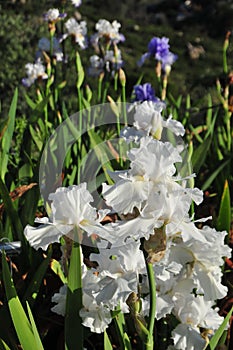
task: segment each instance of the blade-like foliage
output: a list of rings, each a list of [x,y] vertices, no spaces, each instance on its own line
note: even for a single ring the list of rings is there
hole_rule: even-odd
[[[3,180],[7,171],[8,162],[11,144],[12,139],[14,131],[15,123],[15,118],[17,105],[18,95],[18,90],[16,87],[14,94],[9,111],[8,116],[8,118],[5,126],[1,132],[0,141],[0,165],[1,163],[0,171],[0,175]]]
[[[3,280],[4,282],[8,305],[13,323],[18,337],[21,345],[24,350],[33,350],[31,349],[41,350],[44,348],[38,345],[38,334],[34,335],[34,326],[31,325],[24,310],[16,292],[12,278],[7,264],[6,257],[5,253],[3,251],[2,258]]]
[[[219,213],[217,221],[217,229],[220,231],[227,230],[225,231],[230,232],[231,220],[231,209],[230,192],[228,182],[226,179],[224,186],[223,192],[222,194],[220,206]]]

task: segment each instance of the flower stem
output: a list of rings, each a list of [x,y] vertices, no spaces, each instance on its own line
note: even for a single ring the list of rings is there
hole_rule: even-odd
[[[149,318],[146,329],[145,328],[141,323],[141,330],[143,334],[143,337],[142,337],[144,345],[144,350],[154,350],[154,328],[156,312],[156,285],[154,272],[153,265],[148,259],[148,255],[147,250],[143,249],[144,258],[145,258],[147,272],[149,285],[150,295],[150,307]],[[141,243],[143,247],[144,245],[144,238]]]
[[[153,345],[154,339],[153,340],[154,327],[156,311],[156,288],[154,272],[153,268],[153,264],[149,262],[146,262],[147,271],[149,283],[150,295],[150,309],[148,327],[149,333],[150,335],[146,345],[146,350],[152,350],[154,349]]]
[[[226,75],[228,72],[227,55],[227,51],[229,46],[229,42],[230,32],[229,30],[226,35],[225,40],[223,46],[223,70]]]
[[[81,256],[82,258],[81,248],[80,244],[76,241],[74,241],[73,244],[69,268],[67,288],[66,310],[65,323],[65,350],[72,350],[74,349],[79,350],[83,350],[83,345],[84,337],[83,332],[82,319],[79,314],[80,309],[82,308],[82,275]]]

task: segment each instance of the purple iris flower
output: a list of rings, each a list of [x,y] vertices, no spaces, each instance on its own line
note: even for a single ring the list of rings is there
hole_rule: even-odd
[[[162,69],[165,70],[167,66],[170,66],[177,60],[178,56],[174,54],[169,50],[170,46],[169,43],[169,39],[165,37],[160,38],[156,37],[153,37],[150,41],[148,45],[148,52],[147,52],[141,56],[141,58],[138,63],[139,66],[142,66],[146,59],[151,57],[151,56],[162,63]]]
[[[155,96],[155,92],[150,83],[144,83],[146,84],[139,85],[135,85],[134,87],[135,101],[151,101],[156,102],[161,101]]]
[[[169,39],[165,37],[160,38],[154,37],[153,37],[149,43],[148,46],[148,51],[152,57],[153,55],[157,60],[162,61],[163,57],[164,57],[168,54],[170,46],[168,43],[169,41]]]

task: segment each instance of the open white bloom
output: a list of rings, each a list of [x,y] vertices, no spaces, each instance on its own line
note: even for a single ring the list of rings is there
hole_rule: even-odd
[[[51,308],[51,312],[52,311],[58,314],[58,315],[65,316],[66,304],[67,289],[67,285],[64,285],[60,287],[59,292],[54,294],[51,300],[54,304],[55,303],[57,304]]]
[[[227,289],[221,282],[222,276],[221,267],[223,264],[223,257],[230,256],[231,249],[223,243],[226,232],[218,232],[207,226],[200,230],[191,222],[187,223],[181,222],[172,233],[167,234],[166,250],[162,259],[154,264],[157,294],[156,299],[156,318],[160,319],[168,314],[172,313],[182,322],[187,322],[188,326],[183,327],[185,333],[182,337],[181,343],[187,342],[187,334],[197,336],[198,327],[216,330],[222,321],[217,313],[217,309],[213,310],[212,307],[217,299],[223,298],[227,294]],[[197,296],[192,293],[195,289]],[[205,309],[201,306],[205,303]],[[193,317],[189,319],[189,313]],[[145,289],[144,293],[149,293]],[[199,341],[201,336],[198,336]]]
[[[103,273],[103,275],[109,273],[113,274],[117,273],[122,272],[136,271],[141,273],[145,272],[145,263],[143,253],[140,249],[140,242],[129,242],[128,244],[121,247],[111,245],[111,248],[107,248],[106,241],[101,241],[103,242],[97,243],[99,250],[99,254],[92,253],[90,256],[90,260],[98,263],[98,271]],[[134,259],[131,258],[134,257]]]
[[[193,200],[196,204],[200,204],[203,198],[203,192],[196,188],[193,189],[185,187],[186,183],[175,175],[176,171],[175,163],[180,162],[182,159],[177,149],[168,142],[162,142],[148,136],[141,138],[139,147],[131,149],[128,153],[128,157],[131,162],[129,171],[119,171],[110,174],[115,182],[114,185],[103,184],[103,195],[107,204],[120,214],[126,215],[131,213],[131,220],[122,220],[111,225],[115,232],[114,236],[119,239],[114,243],[118,245],[124,244],[128,237],[132,237],[137,240],[144,236],[147,240],[153,233],[155,229],[167,224],[166,234],[170,235],[178,229],[182,230],[181,223],[185,226],[190,221],[189,214],[190,206]],[[197,238],[202,240],[202,235],[199,235],[197,230]],[[184,239],[188,240],[187,232]]]
[[[75,7],[79,7],[81,5],[82,1],[83,0],[71,0],[71,2]]]
[[[68,34],[63,35],[63,39],[64,39],[69,35],[73,36],[75,41],[80,47],[81,49],[85,49],[87,46],[87,37],[86,39],[87,33],[87,25],[86,21],[82,21],[79,23],[77,22],[75,18],[70,18],[65,24],[66,30],[67,28]]]
[[[173,298],[174,304],[174,308],[173,312],[176,316],[181,322],[181,323],[185,323],[191,325],[214,330],[218,329],[222,322],[224,318],[217,314],[218,309],[213,310],[212,306],[214,305],[215,301],[206,301],[204,296],[198,295],[196,296],[192,294],[185,295],[181,292],[175,294]]]
[[[183,230],[183,224],[185,226],[190,222],[189,213],[190,206],[193,200],[197,204],[201,203],[203,198],[203,194],[201,190],[195,189],[184,188],[179,184],[174,181],[167,181],[167,182],[156,184],[152,188],[146,204],[140,214],[145,218],[153,216],[155,220],[158,220],[164,224],[162,225],[166,225],[166,234],[171,235],[176,232]],[[196,239],[204,240],[201,234],[197,231]],[[191,234],[195,231],[193,226]]]
[[[163,143],[150,137],[146,137],[141,139],[139,148],[132,148],[128,154],[128,157],[131,162],[130,169],[128,171],[116,172],[113,176],[115,181],[115,185],[109,186],[103,183],[103,195],[106,200],[107,204],[111,206],[119,213],[127,214],[132,212],[134,207],[138,208],[140,212],[144,203],[148,199],[154,185],[156,183],[168,181],[176,171],[174,163],[182,160],[178,152],[169,142]]]
[[[102,38],[104,38],[112,43],[116,44],[121,41],[125,41],[125,37],[121,34],[120,35],[119,30],[121,26],[121,24],[115,20],[111,23],[108,21],[104,19],[100,19],[96,24],[95,29],[96,27],[97,33],[92,36],[91,41],[94,46],[98,44],[98,41]]]
[[[133,140],[137,143],[140,138],[140,133],[144,136],[151,136],[156,139],[160,140],[162,136],[163,129],[166,128],[168,129],[177,136],[183,136],[185,132],[183,125],[179,121],[173,120],[171,114],[167,120],[163,117],[161,113],[165,108],[165,103],[161,101],[156,102],[152,101],[144,101],[140,104],[136,103],[134,106],[135,110],[133,127],[125,127],[121,132],[121,136],[128,142]]]
[[[38,79],[47,79],[48,77],[45,66],[42,63],[40,59],[38,59],[35,64],[29,63],[28,62],[25,66],[27,77],[22,79],[22,82],[24,86],[29,87]]]
[[[104,210],[99,212],[89,204],[93,201],[93,198],[87,189],[86,183],[83,183],[77,186],[75,185],[67,188],[63,187],[58,188],[55,193],[50,194],[48,199],[52,201],[52,214],[50,219],[44,218],[42,220],[36,221],[43,223],[38,227],[33,227],[28,224],[25,228],[24,233],[30,244],[32,246],[36,249],[43,248],[45,251],[50,243],[59,242],[61,236],[69,233],[76,227],[80,235],[83,230],[89,235],[94,234],[101,235],[102,238],[107,238],[109,234],[107,230],[101,225],[101,221],[108,211]],[[82,240],[82,236],[77,238]]]
[[[196,296],[192,294],[188,295],[185,295],[181,292],[175,294],[173,298],[174,303],[174,307],[173,312],[177,318],[182,322],[174,329],[172,333],[172,337],[174,341],[175,348],[181,350],[185,349],[190,350],[197,349],[204,349],[206,342],[201,335],[200,327],[204,329],[215,331],[223,322],[224,318],[217,314],[218,309],[213,309],[214,301],[206,301],[204,297],[199,295]]]
[[[170,259],[185,266],[188,276],[194,280],[198,294],[203,294],[206,301],[220,299],[226,296],[227,291],[227,287],[221,283],[222,275],[221,267],[223,264],[223,258],[230,256],[231,249],[226,245],[218,243],[226,236],[226,232],[217,232],[210,228],[205,228],[199,231],[199,235],[209,231],[209,235],[204,236],[205,241],[196,240],[194,234],[193,238],[186,242],[179,242],[175,245],[171,247],[170,254]],[[212,234],[213,231],[213,236],[209,241],[209,238]],[[214,235],[216,239],[213,239]]]
[[[179,324],[172,332],[172,336],[174,343],[174,347],[171,347],[171,349],[184,350],[204,350],[206,346],[206,342],[201,336],[198,327],[193,327],[188,324]]]
[[[161,137],[163,126],[163,118],[161,114],[162,111],[165,107],[164,103],[155,103],[152,101],[144,101],[144,102],[140,104],[135,107],[136,110],[134,116],[134,127],[139,130],[143,130],[148,134],[146,135],[151,135],[155,138],[160,139]]]
[[[66,15],[67,14],[63,13],[60,14],[59,10],[56,8],[51,8],[53,9],[49,9],[44,15],[44,20],[50,22],[57,22],[60,18],[64,18]]]
[[[85,293],[84,292],[83,299],[83,307],[80,311],[80,317],[82,317],[83,321],[83,325],[90,328],[91,332],[100,333],[104,332],[108,326],[112,321],[111,311],[110,310],[106,304],[102,303],[97,303],[95,299],[91,296]]]
[[[97,254],[92,253],[90,256],[90,260],[98,263],[98,266],[96,270],[98,273],[98,277],[89,279],[88,283],[85,282],[84,292],[93,296],[94,296],[98,305],[101,304],[108,305],[111,310],[120,305],[126,313],[128,310],[128,306],[126,305],[126,301],[129,295],[133,292],[137,293],[138,283],[138,278],[139,272],[145,272],[145,264],[143,254],[139,248],[140,242],[135,242],[127,244],[126,246],[108,248],[103,246],[103,242],[99,248],[100,252],[101,253]]]

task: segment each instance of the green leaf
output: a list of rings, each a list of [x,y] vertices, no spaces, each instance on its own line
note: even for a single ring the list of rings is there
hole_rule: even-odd
[[[28,313],[30,321],[32,328],[32,332],[33,330],[35,344],[34,345],[36,350],[42,350],[43,348],[43,346],[37,329],[32,313],[28,302],[26,302],[27,308]]]
[[[121,348],[125,349],[126,350],[132,350],[130,341],[127,333],[126,332],[126,325],[124,315],[121,311],[120,307],[113,311],[111,311],[111,315],[116,325],[117,336],[119,340]]]
[[[15,122],[15,118],[17,105],[18,95],[18,90],[16,87],[14,94],[11,104],[6,125],[5,126],[3,133],[3,135],[0,141],[0,161],[1,165],[0,170],[0,175],[2,179],[4,179],[7,169],[9,154],[14,130]]]
[[[176,109],[180,109],[182,100],[183,98],[183,96],[181,95],[178,96],[177,100],[175,99],[171,93],[168,94],[170,101],[171,99],[171,103],[175,106]]]
[[[76,52],[76,65],[78,77],[77,80],[77,88],[80,88],[84,80],[85,75],[84,70],[82,65],[80,56],[78,52]]]
[[[200,134],[203,130],[203,126],[198,126],[194,128],[191,124],[190,126],[190,129],[195,136],[196,138],[199,142],[199,143],[203,143],[203,139],[202,138],[200,135]]]
[[[107,180],[109,184],[113,184],[113,182],[110,177],[108,173],[108,169],[110,171],[114,171],[113,167],[111,165],[110,161],[109,161],[112,157],[106,144],[99,135],[92,130],[89,130],[88,133],[90,137],[91,143],[91,147],[94,151],[97,157],[101,164]]]
[[[5,342],[1,339],[0,340],[0,350],[11,350]]]
[[[48,267],[51,258],[52,252],[52,251],[50,248],[48,255],[40,265],[36,272],[35,272],[31,281],[25,293],[23,298],[23,302],[29,301],[31,307],[33,306],[37,296],[44,276]]]
[[[66,86],[67,82],[65,81],[63,81],[59,84],[58,84],[57,88],[60,89],[62,89]]]
[[[83,333],[82,318],[80,317],[79,312],[82,307],[82,279],[81,256],[81,246],[77,241],[78,237],[76,237],[76,241],[73,242],[69,268],[67,288],[66,310],[65,323],[65,350],[83,350]]]
[[[32,167],[30,163],[24,163],[19,169],[19,179],[30,178],[33,176],[33,172]]]
[[[40,130],[38,128],[36,131],[32,125],[29,125],[29,129],[33,140],[37,147],[39,151],[41,151],[43,146],[44,141],[43,140],[43,136]]]
[[[35,348],[35,338],[29,321],[19,299],[16,292],[13,281],[11,277],[9,269],[7,264],[6,257],[5,253],[3,251],[2,256],[2,261],[3,279],[9,308],[11,316],[16,332],[23,350],[31,350]]]
[[[117,309],[112,311],[111,310],[111,315],[112,319],[116,317],[121,313],[121,309]]]
[[[219,166],[210,176],[204,183],[201,188],[203,192],[204,191],[207,190],[218,175],[229,162],[229,160],[226,161]]]
[[[67,280],[66,276],[65,276],[60,263],[57,260],[53,259],[52,259],[50,263],[50,267],[53,272],[58,276],[63,283],[64,284],[68,283],[67,282]]]
[[[214,134],[216,130],[215,127],[215,123],[217,119],[218,113],[217,111],[216,111],[211,121],[211,123],[210,122],[209,120],[208,123],[210,123],[209,126],[207,123],[207,130],[206,134],[204,138],[205,140],[209,137],[211,136],[211,138]]]
[[[24,242],[25,242],[25,240],[23,234],[23,227],[18,214],[10,197],[8,190],[1,177],[0,178],[0,194],[3,200],[4,205],[12,226],[15,236],[16,240],[18,238]]]
[[[90,107],[90,103],[93,95],[91,88],[90,89],[89,85],[86,85],[85,89],[86,95],[86,99]]]
[[[229,187],[227,179],[225,182],[223,191],[221,199],[220,208],[218,217],[217,222],[217,229],[220,231],[226,230],[229,234],[230,230],[231,222],[231,209],[230,192]]]
[[[111,344],[110,340],[106,331],[104,333],[104,350],[112,350],[113,348]]]
[[[24,96],[26,100],[26,101],[30,108],[34,110],[36,108],[37,104],[26,94]]]
[[[224,332],[227,325],[228,324],[231,317],[233,310],[233,306],[230,311],[228,313],[223,322],[219,328],[215,333],[211,339],[210,338],[209,346],[210,350],[215,350],[221,337]]]
[[[211,142],[211,137],[209,137],[201,143],[194,151],[192,157],[192,162],[193,168],[195,173],[198,173],[201,167],[204,163],[206,159],[206,157],[208,153]]]

